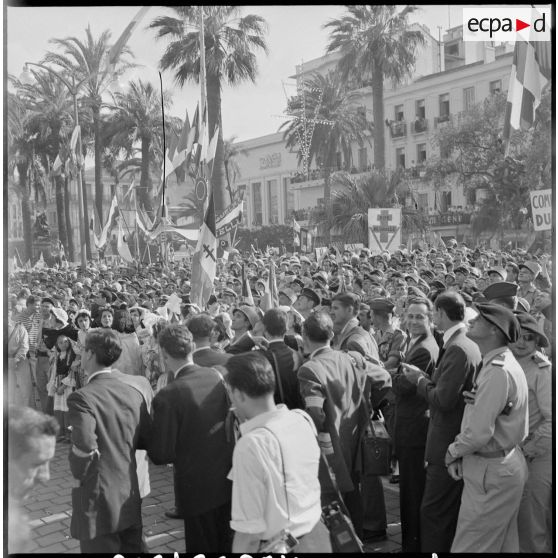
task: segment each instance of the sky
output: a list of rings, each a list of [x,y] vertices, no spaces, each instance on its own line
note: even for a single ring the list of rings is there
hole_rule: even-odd
[[[324,23],[343,14],[344,8],[340,5],[289,6],[285,5],[262,6],[243,6],[242,15],[252,13],[262,16],[268,24],[267,42],[270,54],[257,53],[259,72],[256,83],[247,82],[233,88],[224,84],[222,92],[222,119],[225,139],[236,135],[238,140],[245,140],[276,132],[283,121],[280,117],[286,105],[284,87],[293,92],[295,65],[323,56],[327,44],[328,32],[322,28]],[[8,73],[20,76],[25,62],[39,62],[47,51],[53,49],[48,39],[75,36],[85,39],[85,29],[89,25],[96,38],[106,29],[111,30],[111,40],[115,42],[140,6],[22,7],[8,6],[4,42]],[[171,9],[153,6],[148,12],[127,43],[135,56],[135,60],[141,67],[125,75],[123,81],[140,77],[159,86],[158,63],[168,43],[166,39],[155,39],[155,32],[146,27],[154,18],[161,15],[174,15]],[[463,6],[423,5],[408,20],[427,24],[433,37],[438,38],[438,25],[442,28],[442,35],[449,26],[461,25]],[[184,118],[186,109],[192,116],[199,96],[198,85],[175,86],[172,73],[164,72],[163,87],[171,92],[174,101],[169,114]]]

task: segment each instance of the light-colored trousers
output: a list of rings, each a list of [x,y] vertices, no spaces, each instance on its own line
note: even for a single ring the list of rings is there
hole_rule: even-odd
[[[518,524],[520,553],[552,553],[552,545],[552,450],[546,454],[527,462],[529,474],[524,490],[519,510]]]
[[[497,553],[512,552],[519,552],[518,529],[518,515],[520,503],[527,476],[527,464],[521,451],[517,447],[504,457],[487,458],[476,455],[463,456],[463,475],[464,485],[456,533],[451,549],[452,553],[472,552],[476,553],[493,552]]]

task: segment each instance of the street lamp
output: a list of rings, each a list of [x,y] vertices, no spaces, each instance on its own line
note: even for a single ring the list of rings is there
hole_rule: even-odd
[[[79,225],[81,251],[81,263],[82,269],[85,273],[87,266],[87,254],[86,231],[85,223],[88,222],[86,209],[84,203],[85,196],[84,189],[82,157],[82,149],[81,132],[78,136],[78,148],[79,156],[77,160],[78,172],[78,182],[77,189],[78,193],[79,217],[80,222]],[[33,65],[42,68],[57,78],[68,88],[73,100],[74,117],[75,125],[79,127],[79,121],[77,99],[77,94],[80,87],[88,78],[88,76],[76,84],[73,75],[71,84],[64,78],[52,69],[42,64],[37,63],[27,62],[20,77],[21,83],[28,85],[32,84],[34,80],[33,76],[29,70],[28,65]]]

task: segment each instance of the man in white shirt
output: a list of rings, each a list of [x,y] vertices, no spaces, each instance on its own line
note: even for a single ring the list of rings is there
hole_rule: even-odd
[[[321,520],[320,485],[318,478],[320,451],[316,438],[316,430],[311,419],[303,411],[287,409],[285,405],[276,405],[274,401],[275,376],[271,365],[263,353],[257,352],[234,356],[226,363],[228,382],[232,399],[237,415],[242,422],[240,426],[241,436],[234,449],[233,465],[228,477],[233,483],[232,495],[231,528],[235,531],[233,553],[257,552],[265,547],[266,543],[287,530],[297,539],[296,552],[332,552],[328,531]]]

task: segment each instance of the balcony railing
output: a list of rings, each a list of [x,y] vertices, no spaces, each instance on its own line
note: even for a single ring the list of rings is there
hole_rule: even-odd
[[[291,178],[291,183],[294,184],[303,183],[309,181],[319,180],[325,178],[325,168],[321,168],[319,169],[311,169],[308,175],[301,171],[294,172]],[[329,168],[330,175],[331,174],[342,170],[351,174],[358,174],[371,171],[374,168],[369,163],[366,168],[359,168],[355,167],[347,168],[343,168],[336,166]]]
[[[447,114],[448,115],[442,115],[434,118],[435,127],[437,128],[446,123],[450,122],[451,118],[451,115]]]
[[[411,133],[415,134],[422,133],[428,130],[428,120],[424,118],[418,118],[413,122],[411,122]]]
[[[390,124],[391,137],[396,138],[403,137],[407,135],[407,126],[406,122],[402,121],[396,121],[398,122],[391,121]]]

